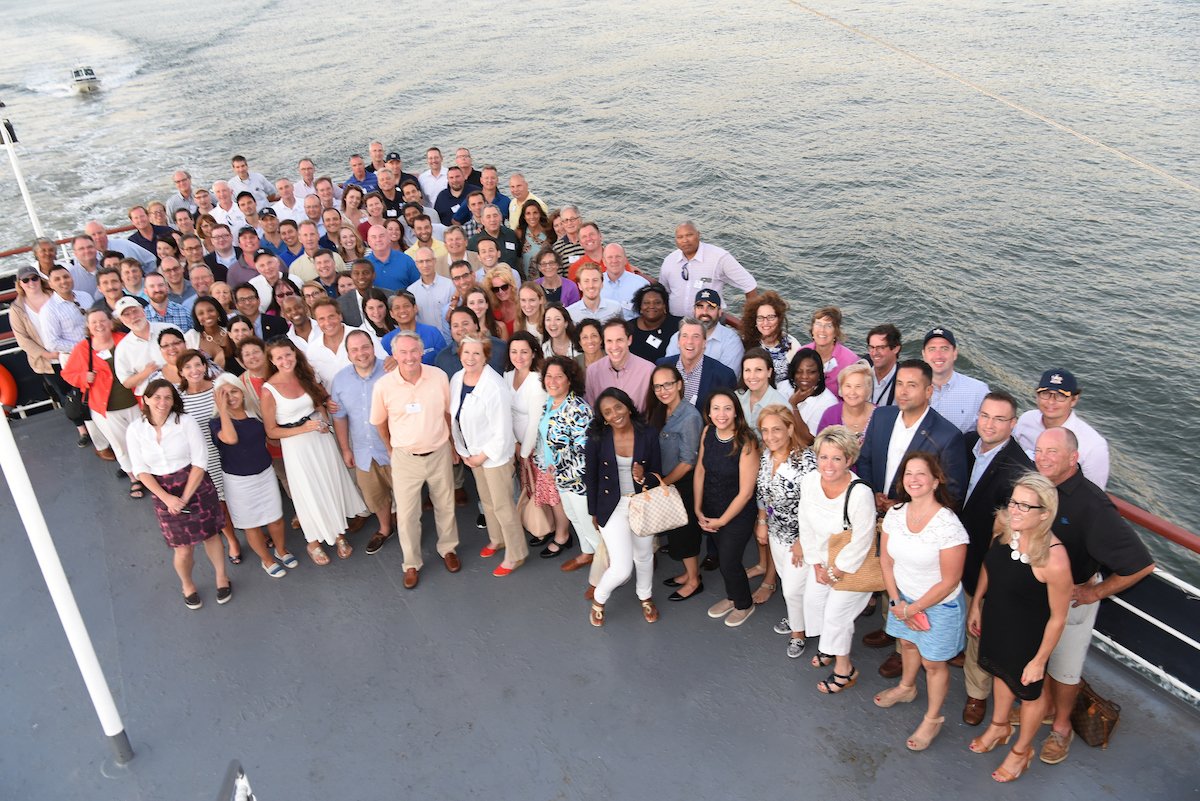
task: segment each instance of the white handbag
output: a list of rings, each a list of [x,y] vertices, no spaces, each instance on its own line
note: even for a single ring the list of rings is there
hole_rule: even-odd
[[[629,500],[628,515],[630,527],[635,535],[641,537],[648,537],[686,525],[688,521],[687,512],[679,492],[674,486],[663,484],[661,476],[654,474],[659,480],[659,486],[652,489],[644,489]]]

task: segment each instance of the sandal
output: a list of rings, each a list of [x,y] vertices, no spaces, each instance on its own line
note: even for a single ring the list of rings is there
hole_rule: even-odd
[[[140,499],[144,497],[145,491],[145,486],[139,481],[134,480],[130,485],[129,497],[132,499]]]
[[[925,715],[922,722],[910,738],[906,741],[906,745],[909,750],[917,752],[926,750],[939,733],[944,722],[944,715],[937,718],[931,718]],[[933,727],[932,732],[928,737],[919,737],[922,728],[931,723]]]
[[[1033,758],[1033,754],[1032,747],[1027,748],[1025,752],[1020,752],[1015,747],[1011,750],[1010,754],[1018,757],[1023,763],[1020,769],[1015,773],[1010,772],[1004,768],[1003,764],[992,773],[992,777],[996,782],[1003,783],[1014,781],[1020,777],[1027,770],[1031,763]]]
[[[644,617],[647,623],[655,623],[659,618],[659,613],[652,599],[648,599],[640,602]]]
[[[235,555],[230,553],[227,558],[230,563],[234,565],[240,565],[242,562],[242,557],[240,553]]]
[[[818,690],[825,694],[837,694],[855,685],[859,677],[859,674],[856,668],[852,666],[851,674],[846,675],[838,674],[835,670],[830,676],[818,683]]]
[[[1013,726],[1008,723],[997,723],[993,720],[982,734],[972,739],[969,745],[969,750],[978,754],[989,753],[999,745],[1007,745],[1013,734]],[[1003,732],[989,740],[988,734],[996,731]]]
[[[756,565],[746,571],[747,578],[750,579],[766,575],[766,568],[761,565]]]
[[[770,599],[777,589],[777,584],[773,583],[769,583],[764,581],[754,593],[752,597],[753,604],[761,604]]]
[[[328,556],[319,542],[308,545],[307,550],[313,562],[319,566],[325,566],[331,563]]]
[[[874,701],[875,705],[881,708],[889,708],[900,703],[909,703],[915,700],[917,696],[917,689],[915,684],[906,688],[902,683],[896,686],[885,690],[874,696]]]
[[[344,534],[336,538],[336,552],[339,559],[347,559],[353,553],[353,549]]]
[[[605,612],[603,604],[599,604],[592,601],[591,608],[589,615],[589,622],[595,627],[600,627],[604,625],[604,618]]]
[[[820,668],[827,667],[833,663],[835,659],[835,656],[823,653],[818,650],[817,654],[811,659],[811,665],[815,668]]]

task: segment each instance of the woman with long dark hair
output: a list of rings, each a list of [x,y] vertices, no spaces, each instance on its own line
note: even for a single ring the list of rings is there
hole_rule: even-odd
[[[557,237],[544,210],[536,200],[530,199],[523,204],[517,226],[517,232],[522,262],[522,275],[530,279],[537,273],[529,267],[536,254],[552,247]]]
[[[700,528],[716,538],[726,598],[719,601],[708,610],[708,615],[715,619],[725,618],[725,625],[733,627],[740,626],[755,610],[743,560],[745,549],[753,533],[756,517],[754,498],[759,462],[758,438],[746,423],[740,403],[732,390],[722,387],[712,391],[705,404],[704,415],[706,425],[701,441],[698,464],[694,473],[695,510]]]
[[[676,602],[685,600],[704,590],[699,571],[699,555],[702,535],[695,517],[693,473],[698,462],[700,441],[703,423],[700,413],[693,405],[683,400],[683,379],[675,365],[664,365],[653,370],[647,404],[647,418],[649,425],[658,430],[663,482],[678,489],[688,515],[686,525],[664,532],[668,542],[667,551],[671,557],[683,563],[685,573],[664,580],[664,584],[676,589],[667,599]]]
[[[652,599],[654,538],[636,536],[630,527],[628,513],[630,499],[640,489],[658,486],[661,463],[657,430],[645,424],[634,403],[623,390],[611,386],[601,392],[593,406],[593,418],[588,431],[585,476],[589,511],[606,547],[609,564],[595,587],[589,618],[593,626],[603,626],[605,618],[605,605],[612,593],[636,570],[636,590],[646,622],[654,623],[660,615]]]
[[[560,303],[552,303],[547,305],[543,315],[542,351],[545,357],[561,356],[576,359],[580,354],[576,337],[576,330],[571,316]]]
[[[216,299],[211,297],[198,297],[193,305],[192,312],[193,329],[183,334],[186,346],[205,353],[217,366],[235,373],[234,367],[235,344],[228,334],[229,319],[226,311]]]
[[[389,298],[379,287],[372,287],[363,294],[362,307],[363,323],[361,329],[373,333],[375,339],[380,339],[395,328],[396,324],[389,312]]]
[[[320,566],[328,565],[330,560],[322,545],[336,546],[338,558],[347,559],[353,550],[346,536],[348,520],[367,513],[367,508],[357,487],[344,465],[334,436],[327,409],[329,395],[314,373],[306,358],[289,339],[280,337],[268,344],[267,355],[272,375],[264,384],[260,402],[267,436],[280,441],[294,505],[308,544],[308,552],[313,562]]]

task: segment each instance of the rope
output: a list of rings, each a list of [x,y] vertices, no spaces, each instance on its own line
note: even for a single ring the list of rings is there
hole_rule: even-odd
[[[888,42],[879,37],[859,29],[825,13],[804,5],[796,0],[787,0],[794,6],[863,38],[867,39],[919,64],[1022,113],[1140,167],[1183,188],[1200,194],[1200,187],[1121,150],[1109,145],[1034,110],[1004,97],[949,70]]]

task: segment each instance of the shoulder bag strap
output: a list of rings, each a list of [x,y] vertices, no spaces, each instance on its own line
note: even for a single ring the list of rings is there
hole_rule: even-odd
[[[851,527],[851,523],[848,516],[849,499],[854,486],[859,485],[869,486],[866,482],[860,479],[854,479],[847,488],[845,495],[844,510],[843,514],[845,529],[850,531]]]

